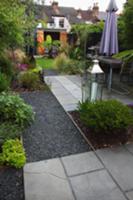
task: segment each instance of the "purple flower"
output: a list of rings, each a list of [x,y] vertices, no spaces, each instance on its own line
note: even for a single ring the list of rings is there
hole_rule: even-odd
[[[18,69],[22,71],[26,71],[28,68],[28,64],[18,64]]]

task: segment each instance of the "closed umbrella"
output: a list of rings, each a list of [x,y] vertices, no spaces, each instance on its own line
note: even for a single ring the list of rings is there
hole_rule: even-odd
[[[106,19],[104,28],[101,41],[100,48],[100,54],[108,56],[110,56],[114,54],[118,53],[118,44],[117,27],[117,20],[116,11],[118,10],[115,0],[110,0],[109,7],[108,5],[107,12],[107,17]]]

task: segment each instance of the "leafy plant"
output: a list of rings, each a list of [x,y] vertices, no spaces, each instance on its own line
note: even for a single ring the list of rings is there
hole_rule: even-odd
[[[88,61],[87,63],[86,60],[74,60],[70,59],[68,63],[64,69],[63,70],[64,73],[69,74],[81,74],[84,70],[84,69],[89,67],[91,63]]]
[[[3,53],[1,54],[0,55],[0,72],[4,74],[8,77],[12,79],[14,75],[14,73],[13,69],[14,69],[13,65],[11,61],[7,56],[7,55]]]
[[[23,128],[24,127],[30,124],[30,122],[34,120],[34,114],[31,106],[26,104],[23,99],[18,96],[20,95],[15,95],[8,93],[3,92],[3,93],[0,94],[0,121],[3,122],[8,121],[12,123],[14,123],[19,126]]]
[[[133,49],[129,50],[126,50],[119,53],[113,56],[115,58],[116,58],[120,59],[126,63],[128,63],[133,62]]]
[[[72,26],[72,30],[71,30],[74,35],[75,33],[78,39],[77,42],[77,46],[79,47],[81,51],[77,50],[79,51],[78,53],[78,57],[79,55],[82,59],[85,58],[86,53],[87,51],[87,47],[97,45],[100,41],[103,28],[104,24],[103,22],[100,22],[96,24],[77,24]]]
[[[58,47],[60,47],[61,43],[59,40],[53,40],[52,45]]]
[[[121,36],[122,41],[120,42],[123,43],[123,47],[126,49],[133,49],[133,28],[132,30],[133,24],[133,0],[129,0],[127,1],[126,2],[124,6],[124,9],[122,15],[120,17],[121,25],[120,29],[122,27],[120,36]]]
[[[12,48],[12,50],[17,46],[23,45],[23,44],[25,40],[26,45],[24,46],[29,46],[29,42],[31,45],[31,41],[34,36],[32,33],[34,29],[32,29],[36,27],[35,25],[34,12],[33,5],[34,5],[32,0],[20,1],[16,0],[12,0],[8,1],[9,0],[5,0],[0,2],[0,25],[2,32],[1,30],[0,41],[1,41],[0,50],[2,53],[4,48]],[[6,12],[6,16],[5,14]]]
[[[7,91],[9,89],[10,83],[10,82],[6,75],[2,73],[0,73],[0,92]]]
[[[59,49],[60,54],[58,55],[63,54],[64,54],[68,57],[70,57],[70,53],[72,48],[71,47],[68,43],[62,43]]]
[[[10,122],[3,122],[5,123],[1,123],[0,126],[0,144],[3,144],[6,140],[10,139],[14,139],[17,138],[21,136],[21,133],[22,131],[20,127],[17,127],[19,126]]]
[[[56,58],[53,65],[55,65],[53,66],[57,69],[62,73],[69,74],[80,74],[87,66],[87,68],[89,67],[91,63],[89,61],[83,60],[78,60],[70,59],[63,53],[58,56]]]
[[[46,41],[44,43],[44,47],[49,49],[50,50],[52,46],[52,37],[49,35],[46,36]]]
[[[15,58],[14,58],[17,63],[25,63],[25,62],[27,58],[25,54],[25,52],[20,49],[15,49],[13,53],[14,54],[12,55],[11,56],[12,60],[13,59],[13,55],[14,55]],[[11,53],[10,52],[10,54],[11,54]],[[27,62],[26,61],[26,63],[27,63]]]
[[[9,165],[14,167],[19,168],[23,167],[26,162],[26,158],[24,150],[21,142],[17,139],[16,140],[10,139],[12,140],[8,140],[3,144],[2,149],[2,153],[0,155],[0,162],[3,164]]]
[[[23,71],[25,72],[21,72],[18,77],[18,81],[21,86],[28,89],[33,90],[37,89],[39,84],[40,84],[39,76],[38,73],[37,73],[30,71]]]
[[[109,100],[107,101],[97,101],[92,103],[87,101],[87,102],[79,104],[79,109],[80,117],[84,124],[90,128],[96,133],[107,133],[105,134],[112,133],[112,134],[116,131],[122,130],[121,131],[125,130],[131,125],[133,125],[133,117],[131,109],[125,105],[124,105],[120,102],[116,100]]]
[[[69,58],[63,53],[60,54],[56,57],[54,61],[53,66],[61,72],[64,72],[64,70],[68,64],[69,62]]]

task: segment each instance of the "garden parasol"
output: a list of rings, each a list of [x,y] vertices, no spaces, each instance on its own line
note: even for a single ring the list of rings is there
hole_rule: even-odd
[[[118,53],[118,44],[117,27],[117,20],[116,11],[118,10],[115,0],[110,0],[109,7],[108,5],[107,11],[107,15],[104,28],[101,41],[100,48],[100,54],[107,55],[105,56],[110,56],[114,54]]]

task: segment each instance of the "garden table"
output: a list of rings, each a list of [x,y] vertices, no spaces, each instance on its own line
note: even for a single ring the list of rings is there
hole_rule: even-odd
[[[113,69],[120,69],[122,64],[122,61],[111,57],[101,56],[99,56],[98,59],[102,66],[102,64],[107,64],[107,67],[109,67],[109,74],[108,78],[107,85],[109,92],[111,92],[112,83]]]

